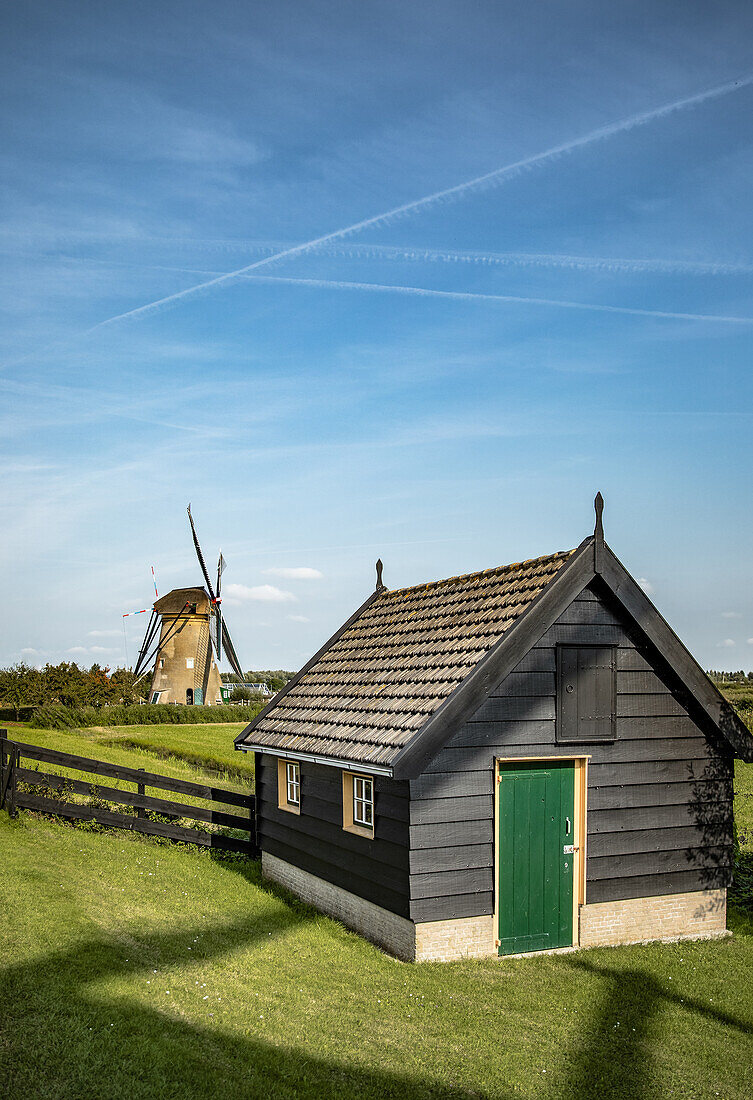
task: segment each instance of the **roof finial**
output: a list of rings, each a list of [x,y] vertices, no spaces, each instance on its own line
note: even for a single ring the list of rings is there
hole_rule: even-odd
[[[381,558],[376,561],[376,591],[379,592],[384,591],[386,587],[383,582],[382,578],[383,564]]]
[[[594,536],[597,540],[604,541],[604,536],[602,518],[604,502],[601,492],[597,492],[594,503],[596,518]]]

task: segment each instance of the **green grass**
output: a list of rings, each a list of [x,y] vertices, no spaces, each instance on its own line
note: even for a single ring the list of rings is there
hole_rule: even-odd
[[[175,777],[203,781],[211,778],[213,782],[246,791],[254,773],[254,754],[238,752],[233,747],[233,739],[245,724],[140,726],[86,728],[78,730],[36,729],[22,723],[7,722],[8,736],[23,742],[136,768],[142,768]],[[52,766],[40,765],[41,770],[51,770]],[[54,768],[62,774],[66,769]]]
[[[141,749],[158,757],[179,759],[208,771],[251,780],[254,774],[253,755],[234,750],[233,739],[244,727],[243,722],[238,724],[204,725],[191,726],[187,725],[110,727],[98,732],[101,744]]]
[[[259,881],[258,863],[214,861],[207,853],[160,845],[124,834],[94,834],[25,815],[11,823],[3,812],[0,816],[1,912],[0,1082],[6,1100],[137,1100],[326,1097],[451,1097],[622,1098],[748,1098],[753,1054],[753,1011],[749,976],[753,969],[753,920],[736,914],[733,940],[593,950],[561,956],[411,966],[397,963],[343,928]]]

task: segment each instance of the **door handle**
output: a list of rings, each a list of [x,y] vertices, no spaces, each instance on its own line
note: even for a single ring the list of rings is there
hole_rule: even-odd
[[[569,817],[566,817],[566,836],[569,836],[571,832],[571,822]]]

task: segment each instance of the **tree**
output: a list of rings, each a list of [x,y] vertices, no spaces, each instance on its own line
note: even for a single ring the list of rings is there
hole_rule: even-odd
[[[41,698],[41,677],[38,671],[22,662],[0,671],[0,699],[8,705],[14,708],[16,721],[20,720],[20,707],[31,705],[39,703]]]

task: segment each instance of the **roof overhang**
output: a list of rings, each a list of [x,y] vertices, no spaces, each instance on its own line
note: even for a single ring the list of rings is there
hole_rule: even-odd
[[[236,745],[236,748],[244,752],[257,751],[279,758],[322,764],[349,771],[372,775],[393,777],[393,768],[381,766],[363,762],[346,760],[309,753],[278,749],[261,744],[245,743]]]

